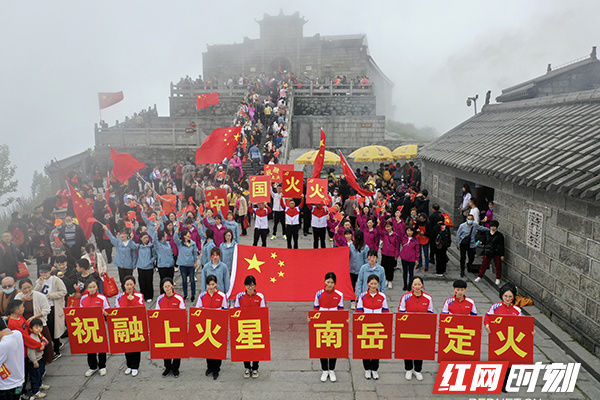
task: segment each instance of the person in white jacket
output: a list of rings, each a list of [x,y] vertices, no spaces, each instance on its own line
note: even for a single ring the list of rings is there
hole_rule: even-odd
[[[67,290],[63,280],[56,276],[51,274],[52,265],[47,264],[43,264],[38,267],[40,278],[35,282],[34,291],[39,292],[46,296],[50,307],[50,312],[47,317],[47,325],[52,338],[54,354],[54,359],[61,357],[60,350],[62,344],[60,338],[66,330],[65,315],[64,316],[65,298],[67,294]]]
[[[90,264],[94,271],[98,273],[102,277],[107,271],[107,265],[106,261],[104,257],[100,252],[96,251],[94,244],[88,243],[85,247],[86,253],[81,257],[88,260]]]

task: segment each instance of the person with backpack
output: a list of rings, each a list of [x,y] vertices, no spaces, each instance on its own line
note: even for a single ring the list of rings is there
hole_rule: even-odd
[[[482,227],[474,221],[474,215],[469,215],[466,222],[462,223],[457,230],[456,239],[457,248],[460,252],[460,276],[465,277],[465,262],[468,255],[467,270],[471,270],[475,255],[475,251],[477,246],[476,237],[477,232],[487,230],[486,228]]]
[[[449,227],[444,224],[444,221],[439,221],[433,228],[432,234],[435,239],[433,245],[436,263],[436,276],[443,276],[446,271],[447,262],[448,262],[447,250],[451,244],[451,236]]]

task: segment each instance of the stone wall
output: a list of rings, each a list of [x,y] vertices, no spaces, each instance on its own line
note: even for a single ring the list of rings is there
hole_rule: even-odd
[[[558,193],[536,190],[482,175],[475,174],[423,161],[423,186],[429,189],[432,203],[439,202],[443,209],[454,213],[454,221],[459,221],[456,212],[460,199],[460,186],[466,181],[474,182],[494,189],[494,216],[500,223],[499,229],[505,236],[507,253],[503,276],[517,285],[521,293],[534,299],[536,306],[596,355],[600,355],[600,205],[571,198]],[[536,235],[528,217],[533,213],[541,217],[540,234]],[[537,242],[539,250],[535,248]]]
[[[376,100],[375,96],[294,96],[294,115],[351,115],[357,116],[361,115],[368,116],[374,116],[376,108]]]
[[[385,133],[385,117],[381,116],[355,116],[351,115],[337,116],[302,116],[294,115],[292,122],[292,148],[317,148],[320,141],[320,128],[323,128],[327,137],[327,145],[328,149],[354,149],[363,146],[373,144],[383,144]]]
[[[196,98],[187,96],[185,97],[170,97],[170,116],[177,117],[197,118],[211,116],[229,116],[232,121],[236,113],[243,98],[239,96],[229,96],[221,94],[219,96],[220,104],[197,110],[196,107]]]

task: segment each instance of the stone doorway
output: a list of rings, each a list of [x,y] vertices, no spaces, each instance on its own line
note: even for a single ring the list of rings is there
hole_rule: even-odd
[[[283,57],[279,57],[277,58],[276,58],[271,62],[270,67],[271,72],[276,73],[285,71],[290,72],[291,70],[291,64],[290,62],[287,58]]]

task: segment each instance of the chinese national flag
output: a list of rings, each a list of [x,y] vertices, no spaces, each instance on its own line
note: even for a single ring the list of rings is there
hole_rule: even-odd
[[[221,211],[222,215],[226,216],[229,209],[227,202],[227,193],[226,189],[220,188],[218,189],[213,189],[205,190],[205,194],[206,204],[214,213],[218,213],[218,211]]]
[[[264,175],[270,177],[272,182],[282,182],[283,176],[283,171],[294,171],[294,164],[275,164],[271,165],[267,164],[264,167]]]
[[[378,314],[372,313],[367,314],[363,313],[355,312],[352,318],[352,326],[353,336],[352,340],[353,346],[353,359],[392,359],[393,331],[393,314],[388,312]]]
[[[312,178],[320,178],[320,174],[323,166],[324,160],[325,151],[326,143],[326,138],[323,130],[321,127],[320,134],[320,141],[319,150],[315,159]]]
[[[219,94],[218,92],[213,92],[215,93],[211,93],[201,94],[197,95],[196,104],[196,108],[198,109],[202,109],[212,105],[220,105]]]
[[[150,338],[150,354],[152,359],[188,358],[186,345],[188,341],[187,328],[187,311],[184,309],[164,309],[160,310],[147,310],[148,320],[148,325],[151,333]]]
[[[96,220],[93,216],[93,211],[91,206],[73,187],[69,182],[68,187],[70,192],[74,210],[76,216],[79,224],[83,230],[86,240],[89,239],[92,233],[92,227]]]
[[[307,181],[306,204],[328,204],[330,200],[327,190],[328,186],[328,182],[327,179],[321,179],[309,178]]]
[[[119,102],[123,100],[124,96],[122,91],[117,92],[98,92],[99,109],[104,109]]]
[[[533,364],[534,337],[532,333],[534,329],[534,317],[525,316],[491,315],[489,324],[490,330],[489,336],[488,361],[507,361],[511,364]]]
[[[308,311],[309,323],[309,358],[348,358],[349,352],[349,323],[348,325],[349,313],[346,309],[337,311]]]
[[[482,316],[439,314],[439,321],[438,358],[438,362],[447,361],[479,361],[481,344],[482,320]]]
[[[260,247],[237,245],[237,257],[233,259],[232,274],[234,281],[228,297],[234,299],[236,294],[245,290],[243,282],[246,276],[252,275],[256,278],[258,291],[264,294],[267,301],[310,301],[314,300],[316,292],[324,287],[324,277],[327,272],[334,272],[338,278],[336,288],[342,292],[345,300],[350,300],[355,298],[350,279],[349,268],[349,247],[340,247],[320,249],[291,249]]]
[[[266,203],[270,201],[271,188],[271,184],[269,176],[249,176],[250,189],[249,200],[251,204],[254,204],[264,202]]]
[[[149,350],[149,333],[145,306],[138,306],[136,307],[126,307],[114,308],[107,310],[107,322],[110,341],[110,350],[112,354],[132,352],[140,352]]]
[[[356,192],[363,196],[373,196],[375,193],[360,187],[356,179],[356,177],[353,171],[347,162],[341,151],[339,153],[342,167],[345,178],[349,185],[356,190]]]
[[[303,171],[284,171],[283,173],[282,196],[288,198],[301,198],[303,191]]]
[[[64,308],[66,326],[67,328],[71,354],[100,353],[107,353],[109,350],[107,331],[101,307],[88,307],[84,308]]]
[[[110,149],[111,155],[110,157],[113,162],[112,176],[120,182],[124,183],[134,174],[138,171],[147,166],[143,163],[134,158],[131,154],[127,153],[119,153],[111,147]]]
[[[410,359],[435,360],[436,329],[437,327],[437,315],[430,313],[401,313],[399,312],[395,314],[396,318],[395,337],[395,353],[394,355],[396,359]]]
[[[189,357],[216,359],[225,360],[227,357],[227,341],[229,321],[229,314],[228,310],[192,308],[191,307],[189,312],[189,330],[188,339]]]
[[[226,158],[231,158],[237,147],[241,134],[241,126],[233,127],[215,129],[203,142],[199,149],[197,149],[195,154],[196,158],[196,164],[209,164],[220,163]]]

